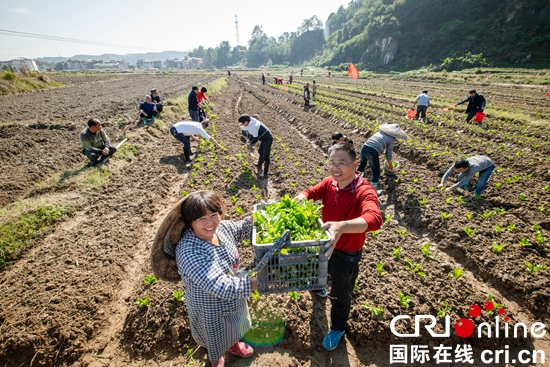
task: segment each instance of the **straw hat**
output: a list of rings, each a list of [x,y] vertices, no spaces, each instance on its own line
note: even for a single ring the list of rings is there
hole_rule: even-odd
[[[408,138],[407,134],[402,130],[398,124],[383,124],[379,125],[379,130],[397,139],[402,139],[407,140]]]
[[[176,264],[175,253],[176,247],[182,236],[182,232],[185,226],[181,214],[181,207],[188,195],[175,205],[169,212],[156,233],[151,250],[151,264],[153,272],[157,278],[173,282],[181,280]]]

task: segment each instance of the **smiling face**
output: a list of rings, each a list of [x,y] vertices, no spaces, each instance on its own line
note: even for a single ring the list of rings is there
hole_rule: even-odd
[[[329,159],[328,164],[329,173],[332,177],[338,184],[340,188],[346,187],[350,183],[354,180],[357,167],[358,163],[357,160],[353,160],[349,153],[347,151],[338,149],[331,152],[328,159]]]
[[[197,237],[205,241],[212,242],[212,238],[213,238],[221,219],[219,212],[213,212],[208,209],[205,215],[197,219],[192,222],[192,229],[196,237]]]

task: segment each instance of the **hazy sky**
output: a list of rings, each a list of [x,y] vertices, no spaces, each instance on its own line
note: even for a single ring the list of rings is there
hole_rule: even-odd
[[[247,45],[254,26],[261,25],[267,36],[278,38],[282,33],[296,31],[304,19],[317,15],[323,22],[342,5],[347,6],[349,1],[337,0],[278,0],[274,1],[248,0],[175,0],[151,1],[137,0],[16,0],[0,0],[0,61],[21,57],[31,58],[49,56],[70,57],[79,54],[99,55],[105,53],[123,54],[153,51],[182,51],[191,50],[199,46],[214,47],[227,40],[232,46],[236,46],[235,14],[238,18],[239,45]],[[106,45],[84,44],[1,34],[5,30],[50,36],[61,37],[129,47],[114,47]]]

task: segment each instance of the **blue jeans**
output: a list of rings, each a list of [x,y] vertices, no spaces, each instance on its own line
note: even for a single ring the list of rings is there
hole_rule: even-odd
[[[487,182],[496,166],[493,165],[479,172],[479,176],[475,186],[474,195],[480,195],[482,194],[486,187]],[[464,190],[466,190],[468,186],[468,183],[467,183],[461,187]],[[464,173],[460,173],[458,177],[459,182],[462,177],[463,177]]]
[[[108,155],[104,155],[100,152],[101,153],[95,153],[97,152],[87,150],[83,150],[83,153],[87,156],[90,161],[92,166],[95,166],[96,164],[101,162],[108,158],[109,158],[117,151],[116,147],[109,147],[109,153]],[[101,150],[105,148],[105,146],[102,147]]]
[[[178,133],[176,129],[172,126],[170,129],[170,133],[179,141],[183,143],[184,147],[184,149],[190,149],[190,141],[188,137],[181,133]]]
[[[360,163],[358,167],[358,171],[363,174],[367,161],[371,168],[373,176],[372,178],[372,182],[378,182],[380,178],[380,167],[379,154],[377,150],[366,145],[363,145],[360,155]]]

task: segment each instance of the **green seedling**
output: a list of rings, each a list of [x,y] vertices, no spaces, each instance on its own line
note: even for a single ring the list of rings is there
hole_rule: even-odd
[[[413,181],[414,184],[417,184],[419,180],[416,178],[414,178]]]
[[[535,231],[535,236],[538,243],[545,243],[546,239],[542,234],[542,232],[541,231],[537,231],[536,233]]]
[[[261,198],[261,194],[258,194],[254,195],[255,199],[258,200]]]
[[[297,166],[299,166],[301,163],[302,162],[296,161],[295,164]]]
[[[400,306],[404,308],[408,308],[409,306],[409,304],[412,300],[413,299],[409,296],[400,291],[398,291],[399,298],[398,303]]]
[[[406,173],[406,172],[403,168],[401,171],[402,176],[403,175],[407,174]]]
[[[384,268],[384,264],[382,263],[377,263],[376,266],[377,271],[379,276],[381,277],[387,274],[389,273],[382,268]]]
[[[494,185],[496,189],[500,189],[502,185],[500,182],[496,182],[495,184],[494,182]]]
[[[504,227],[497,223],[495,226],[495,231],[498,233],[502,233],[505,229]]]
[[[205,185],[207,185],[211,184],[211,181],[206,179],[207,180],[204,180]]]
[[[390,215],[385,215],[385,220],[386,222],[390,222],[392,218],[392,216]]]
[[[176,300],[176,301],[180,302],[184,302],[185,301],[184,292],[183,290],[177,290],[172,292],[173,295]]]
[[[494,207],[493,209],[494,209],[496,213],[500,215],[504,215],[505,213],[505,209],[503,208],[498,208]]]
[[[155,275],[144,276],[143,281],[147,284],[151,285],[154,284],[157,280],[157,279]]]
[[[435,255],[433,255],[430,251],[430,246],[431,246],[428,242],[421,247],[421,251],[424,256],[429,259],[434,260],[435,260]]]
[[[256,291],[254,291],[251,295],[251,296],[254,301],[258,301],[260,298],[260,294],[257,289]]]
[[[420,264],[413,264],[412,260],[408,259],[405,260],[407,264],[403,267],[407,270],[411,271],[412,274],[425,278],[426,276],[426,274],[420,270],[422,270],[422,265]]]
[[[358,276],[355,281],[354,285],[354,289],[355,291],[359,291],[358,280],[359,282],[359,276]]]
[[[522,238],[519,243],[519,247],[521,248],[525,247],[532,246],[531,242],[526,238]]]
[[[428,203],[427,198],[423,197],[421,200],[421,204],[423,205],[426,205]]]
[[[296,185],[296,183],[295,182],[291,182],[290,185],[291,187],[295,187]]]
[[[525,194],[521,193],[523,194],[520,194],[518,198],[519,198],[520,201],[524,201],[528,200],[528,198]]]
[[[448,302],[443,300],[443,301],[438,299],[437,304],[439,305],[440,309],[437,313],[437,317],[444,317],[446,313],[451,311],[451,307],[449,306]]]
[[[513,223],[509,225],[508,225],[507,229],[508,231],[512,231],[516,229],[516,225]]]
[[[254,178],[251,174],[245,178],[246,180],[250,181],[254,179]]]
[[[481,217],[485,219],[487,219],[492,218],[495,213],[494,211],[485,211],[484,213],[479,215]]]
[[[459,268],[456,268],[452,270],[448,273],[448,276],[454,277],[456,281],[457,280],[463,275],[463,270]]]
[[[471,220],[473,217],[473,213],[468,213],[464,214],[465,217]]]
[[[200,165],[197,163],[193,164],[193,165],[196,170],[200,170]]]
[[[362,308],[367,311],[371,311],[376,317],[381,316],[384,312],[384,311],[383,307],[379,306],[378,307],[369,305],[365,302],[362,303]]]
[[[242,215],[244,211],[241,207],[237,206],[235,207],[235,211],[238,215]]]
[[[435,190],[435,187],[429,187],[429,191],[432,192],[436,191]]]
[[[400,252],[402,251],[402,247],[397,247],[399,248],[392,248],[392,253],[395,257],[395,258],[399,260],[401,259]]]
[[[184,191],[181,193],[182,197],[186,197],[189,193],[186,191]]]
[[[394,183],[397,184],[399,183],[399,178],[398,178],[394,180]]]
[[[316,183],[317,182],[313,179],[312,180],[311,178],[310,183],[313,187]]]
[[[376,237],[381,231],[380,228],[379,230],[375,230],[370,232],[370,233],[372,237]]]
[[[413,189],[415,188],[409,188],[408,191],[410,194],[413,194],[415,190]]]
[[[306,174],[306,170],[304,169],[302,169],[301,172],[302,175],[305,175]]]
[[[316,172],[319,174],[323,173],[321,172],[323,171],[319,168],[316,168]]]
[[[496,254],[500,254],[506,245],[504,244],[499,244],[495,242],[493,242],[492,245],[492,247],[494,251]]]
[[[232,192],[236,192],[238,190],[236,186],[235,185],[231,185],[230,189]]]
[[[239,199],[235,196],[231,196],[232,203],[235,204],[236,204],[236,203],[238,200]]]
[[[486,314],[491,315],[496,311],[502,308],[502,304],[497,303],[493,296],[490,294],[486,294],[486,299],[490,302],[492,303],[492,308],[487,310],[486,308],[485,312]]]
[[[300,299],[301,298],[300,294],[294,291],[290,291],[292,292],[289,292],[289,298],[291,301],[296,300],[296,301]]]
[[[531,263],[527,261],[524,261],[524,262],[527,267],[527,269],[531,275],[538,271],[547,269],[547,266],[545,265],[538,264],[534,265]]]
[[[454,198],[450,197],[446,199],[445,202],[446,204],[451,205],[452,205],[453,199]]]
[[[405,229],[399,230],[401,229],[395,229],[396,232],[403,237],[407,236],[406,235],[407,230]]]
[[[464,203],[463,198],[463,196],[458,196],[457,198],[457,202],[460,204],[463,204]]]
[[[444,220],[446,220],[450,218],[451,216],[452,218],[452,214],[451,213],[447,213],[441,212],[441,215]]]
[[[255,184],[251,187],[252,192],[253,191],[255,191],[259,189]]]
[[[149,307],[149,298],[150,297],[146,296],[142,298],[138,298],[136,301],[136,304],[141,305],[139,306]]]
[[[472,237],[477,231],[476,229],[473,229],[467,226],[462,229],[466,234],[468,237]]]

